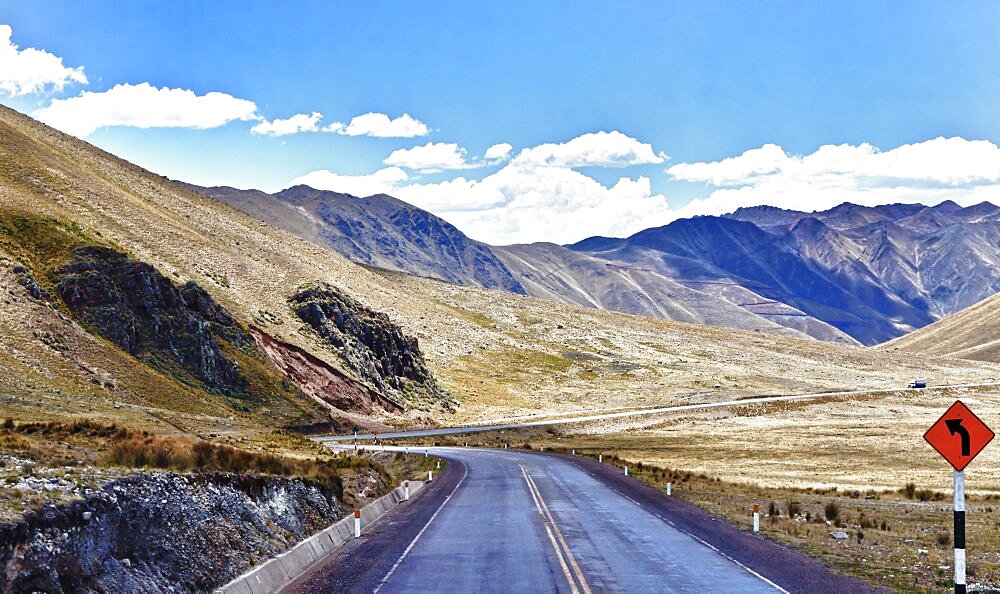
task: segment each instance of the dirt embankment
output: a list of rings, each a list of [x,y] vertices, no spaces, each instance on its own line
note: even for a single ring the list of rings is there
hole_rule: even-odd
[[[335,493],[298,479],[222,474],[181,475],[169,473],[144,473],[113,481],[83,500],[64,505],[48,505],[15,523],[0,526],[0,592],[42,591],[49,592],[198,592],[211,590],[340,518],[343,511]]]

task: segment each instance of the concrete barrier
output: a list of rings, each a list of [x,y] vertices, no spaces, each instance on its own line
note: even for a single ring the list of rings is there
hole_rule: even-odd
[[[215,590],[215,594],[274,594],[307,571],[314,565],[331,554],[353,537],[354,513],[302,541],[287,551],[247,572],[229,583]],[[378,520],[388,511],[403,501],[403,487],[401,486],[361,509],[363,529],[367,527]],[[408,481],[411,495],[419,492],[425,483],[421,481]]]

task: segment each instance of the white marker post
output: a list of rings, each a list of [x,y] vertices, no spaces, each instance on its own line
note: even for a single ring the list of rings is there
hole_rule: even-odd
[[[601,454],[599,454],[599,463],[603,463],[603,455]]]
[[[760,519],[759,504],[755,503],[753,506],[753,532],[759,532],[760,524]]]
[[[667,482],[666,487],[666,492],[667,496],[671,496],[672,494],[672,484],[671,482]]]
[[[439,459],[436,463],[436,468],[440,470],[441,464]]]
[[[433,480],[433,471],[429,470],[428,473],[428,482],[432,482]]]
[[[627,476],[628,476],[628,465],[624,466],[624,475]]]
[[[577,455],[575,453],[575,449],[572,449],[571,451],[572,455],[576,456],[574,455]]]
[[[426,450],[425,448],[425,458],[429,457],[429,450]]]
[[[354,530],[355,538],[359,538],[361,534],[361,513],[360,509],[354,509]]]
[[[965,511],[964,476],[964,471],[954,470],[954,586],[956,594],[966,594],[966,588]]]
[[[409,500],[410,496],[410,488],[409,483],[408,481],[404,481],[404,500]]]

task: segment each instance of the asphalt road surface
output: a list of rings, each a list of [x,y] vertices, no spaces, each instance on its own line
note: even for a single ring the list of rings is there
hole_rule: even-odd
[[[739,529],[675,497],[670,497],[623,475],[622,469],[580,457],[547,455],[520,451],[459,448],[429,448],[432,454],[450,460],[443,475],[415,496],[366,529],[362,538],[353,541],[283,591],[296,593],[347,592],[558,592],[586,594],[593,592],[860,592],[872,589],[859,580],[835,574],[805,555]]]
[[[834,391],[792,395],[778,395],[754,397],[716,402],[654,407],[644,407],[626,411],[595,414],[578,415],[534,421],[455,427],[444,427],[396,432],[384,432],[377,435],[378,439],[395,439],[463,434],[481,432],[599,421],[614,419],[739,406],[751,404],[797,401],[825,398],[848,398],[861,395],[898,393],[908,389],[880,389],[878,390]],[[373,440],[376,436],[372,434],[359,434],[319,437],[311,439],[320,442],[347,442],[355,439],[366,440]],[[942,388],[998,386],[1000,382],[982,382],[930,386],[921,390],[932,390]]]

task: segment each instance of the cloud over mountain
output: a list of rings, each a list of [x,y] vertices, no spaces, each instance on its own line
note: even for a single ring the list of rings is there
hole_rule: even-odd
[[[967,205],[995,198],[1000,190],[1000,147],[989,141],[939,137],[927,141],[904,145],[883,151],[867,143],[856,145],[825,145],[808,155],[790,155],[778,145],[768,144],[719,161],[676,164],[665,170],[672,179],[709,184],[715,188],[706,198],[693,201],[679,214],[722,214],[740,207],[764,204],[809,211],[825,209],[846,201],[867,205],[897,202],[935,204],[948,198]]]

